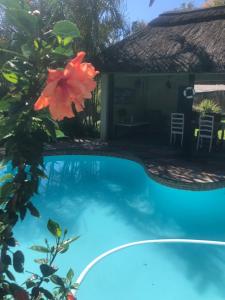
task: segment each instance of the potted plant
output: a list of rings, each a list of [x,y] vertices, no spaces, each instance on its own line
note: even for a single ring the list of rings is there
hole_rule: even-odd
[[[214,100],[205,98],[207,99],[204,99],[198,104],[194,106],[194,110],[198,112],[202,115],[203,114],[213,115],[215,119],[216,122],[219,122],[221,119],[221,109],[220,105],[215,102]]]

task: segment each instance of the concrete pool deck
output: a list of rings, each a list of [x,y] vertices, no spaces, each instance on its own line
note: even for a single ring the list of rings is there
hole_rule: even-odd
[[[143,143],[127,141],[111,141],[107,143],[99,140],[81,139],[77,139],[72,142],[62,141],[56,144],[46,146],[45,154],[50,155],[59,154],[63,155],[68,154],[83,154],[106,155],[110,155],[122,157],[138,161],[144,165],[146,170],[150,176],[163,183],[180,188],[184,188],[198,190],[225,187],[225,152],[221,152],[208,154],[207,152],[199,153],[195,153],[191,159],[185,159],[180,150],[167,145],[147,145]]]

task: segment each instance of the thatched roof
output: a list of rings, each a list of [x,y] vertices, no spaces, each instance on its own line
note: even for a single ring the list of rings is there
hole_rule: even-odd
[[[195,72],[225,72],[225,6],[206,9],[200,9],[187,12],[172,12],[163,14],[148,24],[146,28],[128,37],[102,52],[95,62],[99,69],[106,72],[125,72],[158,73]]]

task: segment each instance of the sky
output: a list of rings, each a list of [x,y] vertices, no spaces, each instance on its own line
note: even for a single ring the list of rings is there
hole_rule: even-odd
[[[161,13],[172,10],[181,6],[181,4],[185,2],[185,0],[155,0],[155,2],[152,7],[149,7],[149,0],[126,0],[127,14],[127,16],[130,22],[137,20],[143,20],[147,22],[148,22],[159,15]],[[195,6],[199,6],[199,8],[204,1],[202,0],[196,0],[192,2],[194,2]]]

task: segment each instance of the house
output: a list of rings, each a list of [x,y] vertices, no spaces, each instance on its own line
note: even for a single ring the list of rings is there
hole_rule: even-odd
[[[198,84],[213,85],[225,83],[225,6],[182,12],[177,11],[165,13],[152,21],[142,30],[128,37],[103,51],[100,56],[96,58],[95,65],[100,69],[102,76],[102,117],[101,136],[104,140],[115,137],[115,128],[120,125],[127,124],[142,124],[150,122],[152,128],[157,127],[162,131],[166,129],[171,112],[181,111],[185,109],[191,109],[193,100],[191,88]],[[167,120],[164,124],[161,120]]]

